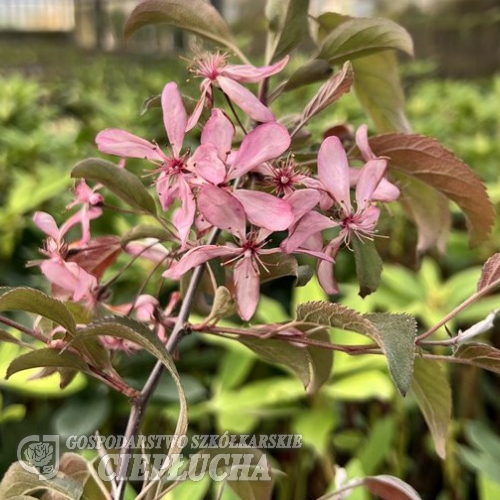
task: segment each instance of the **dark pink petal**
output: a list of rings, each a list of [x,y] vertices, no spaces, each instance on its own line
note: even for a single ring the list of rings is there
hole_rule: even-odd
[[[232,79],[221,76],[217,76],[217,81],[224,92],[230,99],[233,102],[255,121],[263,123],[275,121],[275,117],[271,111],[263,104],[259,100],[253,93]]]
[[[256,67],[252,65],[228,65],[222,69],[221,69],[219,73],[229,78],[242,83],[255,83],[260,81],[263,79],[276,74],[283,70],[288,62],[289,58],[287,55],[284,59],[272,65],[261,67]]]
[[[51,237],[57,242],[62,236],[56,223],[53,217],[49,214],[44,212],[38,211],[33,215],[33,220],[36,226],[40,229],[47,235]]]
[[[190,187],[183,176],[179,176],[178,183],[178,190],[181,207],[174,212],[172,221],[178,232],[179,239],[181,240],[181,248],[185,248],[184,247],[195,219],[196,206],[193,194]]]
[[[340,141],[336,136],[332,136],[325,139],[320,148],[318,155],[318,175],[327,190],[347,214],[351,214],[350,189],[349,172],[348,159]]]
[[[207,95],[207,90],[204,90],[201,94],[200,98],[197,103],[193,111],[188,120],[186,127],[186,132],[190,131],[195,127],[198,122],[203,111]]]
[[[233,179],[243,175],[250,171],[264,162],[278,158],[289,148],[291,140],[287,129],[283,126],[277,123],[266,123],[255,128],[244,138],[238,151],[232,159],[230,174],[228,178]]]
[[[285,230],[292,224],[294,219],[291,207],[286,201],[264,192],[238,189],[233,192],[233,196],[237,198],[243,206],[248,219],[254,225],[273,231]]]
[[[212,110],[211,116],[203,128],[201,136],[201,144],[211,144],[217,148],[218,156],[222,161],[226,161],[228,155],[231,150],[232,141],[235,133],[235,129],[233,124],[222,110],[216,108]]]
[[[234,268],[234,280],[236,292],[236,299],[239,316],[245,321],[249,321],[254,314],[259,300],[260,290],[260,281],[258,272],[254,263],[251,257],[246,257],[239,261]]]
[[[162,93],[161,101],[163,112],[163,118],[166,131],[174,156],[178,159],[182,146],[188,121],[188,117],[183,103],[181,94],[177,86],[174,82],[166,84]]]
[[[320,260],[317,269],[318,279],[320,284],[327,294],[336,294],[340,292],[334,275],[334,264],[326,260]],[[344,238],[341,234],[333,240],[325,247],[324,252],[326,254],[332,258],[335,259]]]
[[[170,251],[155,239],[153,238],[147,238],[143,240],[128,243],[124,249],[129,255],[136,256],[146,259],[158,264],[162,262],[166,262],[166,260],[170,255]]]
[[[364,124],[359,127],[356,132],[355,138],[356,144],[360,151],[365,161],[368,161],[377,157],[372,151],[369,145],[368,136],[368,127]]]
[[[291,206],[295,221],[297,221],[303,216],[307,213],[311,211],[319,203],[320,197],[320,193],[314,189],[301,189],[303,190],[298,190],[289,195],[284,198],[289,204]]]
[[[178,185],[176,181],[176,175],[173,175],[162,172],[155,182],[157,191],[163,210],[167,211],[175,200],[179,197],[178,189]]]
[[[383,177],[375,190],[372,194],[371,199],[373,201],[390,202],[394,201],[398,199],[400,195],[400,191],[398,187],[384,177]],[[350,168],[350,181],[351,187],[355,187],[358,181],[361,169],[357,168]]]
[[[325,229],[337,226],[339,224],[324,216],[317,212],[313,211],[303,216],[290,233],[289,237],[282,242],[282,247],[286,253],[293,253],[298,248],[307,240],[312,236]]]
[[[383,177],[387,167],[387,161],[385,160],[377,159],[368,161],[361,170],[355,192],[356,194],[357,210],[363,210],[371,200],[372,195]]]
[[[103,212],[101,208],[92,206],[88,208],[84,206],[81,210],[74,214],[67,220],[63,226],[66,231],[76,224],[81,224],[82,232],[82,236],[79,244],[85,244],[89,242],[91,238],[90,231],[90,221],[99,218]]]
[[[194,166],[196,173],[211,184],[218,185],[224,182],[226,178],[226,167],[219,157],[217,148],[213,144],[207,143],[198,147],[190,159],[190,163]]]
[[[179,262],[173,264],[168,270],[163,273],[163,277],[174,279],[178,279],[190,270],[208,261],[218,257],[231,257],[239,255],[242,249],[225,246],[213,245],[205,245],[190,250],[183,256]]]
[[[201,188],[198,194],[198,208],[205,218],[214,226],[232,233],[241,239],[245,239],[246,229],[246,220],[244,207],[235,197],[223,189],[210,185],[206,185]]]
[[[113,128],[109,128],[98,133],[96,137],[96,143],[100,152],[127,158],[133,158],[146,159],[154,161],[165,161],[165,155],[161,152],[157,146],[148,141],[123,130]]]

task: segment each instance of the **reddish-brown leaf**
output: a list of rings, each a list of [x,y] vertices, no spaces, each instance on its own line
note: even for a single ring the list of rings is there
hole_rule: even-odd
[[[461,345],[457,350],[454,355],[457,358],[463,359],[469,361],[467,363],[495,373],[500,374],[500,350],[497,349],[489,345],[482,343],[470,343]]]
[[[389,158],[389,166],[406,174],[414,177],[431,186],[456,203],[464,213],[467,219],[471,245],[475,245],[486,239],[494,222],[495,214],[493,206],[489,199],[485,187],[478,176],[463,162],[434,139],[428,137],[412,134],[391,133],[373,137],[370,141],[371,148],[377,156],[384,156]]]
[[[500,253],[497,253],[490,257],[484,265],[482,271],[478,284],[477,290],[480,291],[492,283],[500,278]]]
[[[421,500],[421,498],[415,490],[409,485],[400,479],[396,477],[388,475],[379,475],[364,478],[364,483],[370,492],[385,500]]]

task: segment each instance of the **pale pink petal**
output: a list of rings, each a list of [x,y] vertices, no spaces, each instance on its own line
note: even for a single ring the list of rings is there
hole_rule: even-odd
[[[359,213],[354,227],[363,232],[371,233],[375,230],[380,214],[380,210],[378,207],[371,205]]]
[[[276,74],[283,70],[289,60],[289,56],[286,56],[283,60],[271,65],[262,67],[256,67],[252,65],[228,65],[221,70],[220,69],[220,74],[237,81],[241,83],[255,83],[260,81],[263,79]]]
[[[326,260],[320,260],[318,264],[317,271],[318,279],[320,284],[327,294],[336,294],[340,292],[334,275],[334,264]],[[324,252],[326,254],[332,258],[335,259],[344,237],[340,235],[333,240],[325,247]]]
[[[181,242],[181,247],[183,249],[188,238],[191,227],[194,222],[196,207],[193,194],[188,184],[181,175],[178,180],[178,190],[181,203],[181,207],[175,211],[172,218],[173,224],[176,228]]]
[[[139,295],[134,304],[134,311],[137,318],[140,321],[146,322],[154,320],[154,314],[155,310],[159,307],[159,300],[152,296],[147,294]]]
[[[36,226],[40,229],[46,234],[51,237],[56,241],[59,241],[61,235],[58,227],[53,217],[49,214],[44,212],[38,211],[33,215],[33,220]]]
[[[166,260],[170,255],[170,251],[156,239],[152,238],[147,238],[143,240],[131,242],[126,245],[124,251],[130,255],[144,258],[158,264],[166,261]]]
[[[244,207],[233,195],[222,189],[211,185],[206,185],[201,188],[198,194],[198,207],[200,211],[209,222],[214,226],[237,235],[240,239],[244,239],[246,232],[246,220]]]
[[[259,300],[260,290],[259,291],[260,283],[259,275],[251,257],[241,259],[234,268],[234,281],[236,292],[236,299],[239,316],[245,321],[249,321],[254,314]]]
[[[203,111],[207,97],[209,96],[211,81],[206,79],[202,81],[200,87],[201,93],[200,98],[195,107],[187,122],[185,132],[189,131],[195,127],[199,120]]]
[[[190,163],[194,166],[196,173],[211,184],[218,185],[224,182],[226,178],[226,167],[219,157],[217,149],[213,144],[207,143],[198,147],[190,159]]]
[[[96,137],[96,143],[100,152],[127,158],[133,158],[146,159],[154,161],[165,161],[165,156],[156,145],[148,141],[123,130],[113,128],[109,128],[98,133]]]
[[[87,272],[76,264],[71,262],[64,264],[68,267],[72,267],[72,270],[75,274],[77,282],[76,288],[73,292],[73,300],[77,302],[85,297],[89,297],[91,295],[91,291],[97,286],[97,279],[92,275]]]
[[[162,93],[161,100],[164,124],[167,134],[174,156],[178,158],[181,150],[188,121],[188,117],[183,103],[181,94],[175,82],[171,82],[166,84]]]
[[[400,191],[398,187],[384,177],[381,180],[374,192],[372,193],[371,200],[374,201],[379,201],[388,203],[394,201],[398,199],[400,195]],[[350,181],[351,187],[355,187],[358,181],[361,170],[360,168],[350,168]]]
[[[271,111],[263,104],[259,100],[253,93],[232,79],[221,76],[217,76],[217,81],[224,92],[230,99],[233,102],[255,121],[263,123],[275,121],[275,117]]]
[[[239,255],[242,249],[225,246],[213,245],[205,245],[190,250],[183,256],[179,262],[173,264],[168,270],[163,273],[163,277],[174,279],[178,279],[190,270],[208,261],[218,257],[231,257]]]
[[[294,219],[291,207],[286,201],[264,192],[238,189],[233,192],[233,196],[237,198],[243,206],[248,219],[254,225],[273,231],[285,230],[292,224]]]
[[[320,148],[318,155],[318,175],[327,190],[347,214],[351,213],[350,190],[349,172],[348,159],[340,141],[336,136],[332,136],[325,139]]]
[[[356,144],[360,151],[365,161],[368,161],[377,157],[372,151],[369,145],[368,136],[368,127],[364,124],[359,127],[356,132],[355,138]]]
[[[223,111],[217,108],[212,110],[211,116],[203,128],[200,141],[202,145],[205,144],[211,144],[217,148],[218,156],[222,161],[225,161],[230,151],[235,131],[234,126]]]
[[[337,226],[338,223],[324,216],[317,212],[313,211],[303,216],[299,222],[295,225],[288,238],[284,240],[281,246],[286,253],[292,253],[313,235],[320,232],[325,229]]]
[[[103,212],[101,208],[92,206],[88,208],[85,206],[80,210],[72,215],[64,224],[61,229],[66,232],[72,227],[77,224],[81,224],[82,236],[79,243],[81,244],[85,244],[89,242],[91,238],[90,231],[90,221],[99,218]]]
[[[358,210],[363,210],[370,201],[373,193],[383,177],[385,173],[387,165],[387,160],[375,159],[377,160],[371,160],[366,163],[361,170],[356,187],[356,201]]]
[[[289,204],[291,206],[295,221],[297,221],[303,216],[307,213],[311,211],[319,203],[320,197],[320,193],[313,189],[301,189],[303,190],[298,190],[285,197],[285,199]]]
[[[269,123],[258,126],[254,129],[244,138],[238,151],[232,159],[231,170],[228,178],[233,179],[245,174],[264,162],[278,158],[289,148],[291,140],[287,129],[283,126],[277,123]]]
[[[175,200],[179,197],[178,189],[178,183],[174,181],[176,179],[175,175],[168,174],[163,171],[157,179],[155,184],[157,191],[163,210],[167,211]]]

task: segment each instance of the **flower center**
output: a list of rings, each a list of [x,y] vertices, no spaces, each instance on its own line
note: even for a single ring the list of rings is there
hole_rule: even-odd
[[[226,64],[227,55],[219,52],[215,53],[210,53],[204,54],[200,56],[194,61],[194,66],[190,69],[194,74],[201,77],[206,78],[212,81],[216,79],[219,75],[220,71]]]

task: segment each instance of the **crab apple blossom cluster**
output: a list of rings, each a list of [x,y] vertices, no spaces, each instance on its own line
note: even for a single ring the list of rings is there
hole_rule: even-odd
[[[338,293],[338,288],[334,276],[335,257],[342,246],[349,248],[352,238],[373,239],[381,210],[376,203],[397,200],[399,189],[386,178],[387,160],[377,157],[370,149],[366,126],[360,127],[356,134],[356,143],[364,161],[362,168],[352,168],[340,140],[334,136],[326,138],[321,145],[317,157],[317,171],[310,170],[295,159],[290,132],[244,84],[259,82],[281,71],[288,59],[260,68],[249,65],[228,65],[226,55],[217,53],[200,56],[191,71],[202,78],[199,100],[190,116],[186,109],[177,83],[166,83],[161,96],[162,115],[169,148],[163,150],[158,144],[117,128],[105,129],[97,135],[96,142],[100,152],[124,159],[133,158],[148,161],[162,213],[158,218],[171,235],[168,248],[157,241],[129,244],[124,250],[135,258],[144,258],[154,261],[165,278],[179,280],[189,271],[210,261],[226,270],[226,287],[233,292],[240,318],[247,321],[254,315],[259,299],[260,282],[281,257],[290,259],[290,254],[304,254],[316,258],[318,280],[327,293]],[[91,189],[82,179],[75,188],[75,200],[68,208],[81,207],[59,230],[51,215],[37,212],[34,219],[37,226],[48,235],[43,254],[48,258],[39,264],[42,272],[58,291],[59,296],[85,302],[89,308],[104,304],[110,311],[134,315],[148,323],[165,337],[165,319],[174,311],[171,303],[164,312],[156,298],[141,294],[134,303],[119,306],[106,304],[110,296],[102,291],[107,287],[100,282],[104,270],[112,264],[122,249],[116,240],[106,262],[100,257],[100,264],[90,268],[87,262],[69,258],[72,248],[63,240],[69,229],[80,224],[82,237],[76,242],[80,252],[97,247],[90,235],[90,221],[102,216],[104,200],[100,184]],[[253,125],[249,131],[236,119],[242,130],[238,132],[232,120],[215,102],[219,94],[242,110]],[[208,108],[209,116],[201,128],[198,147],[191,149],[185,147],[187,133],[202,121],[203,111]],[[336,236],[326,242],[324,231],[333,229]],[[272,264],[266,257],[273,254]]]

